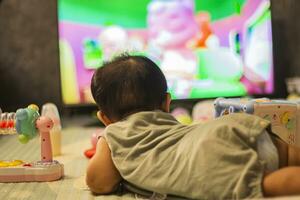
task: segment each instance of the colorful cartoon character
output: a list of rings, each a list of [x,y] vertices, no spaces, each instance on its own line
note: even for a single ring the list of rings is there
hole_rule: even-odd
[[[110,25],[112,26],[105,27],[101,32],[99,36],[99,43],[101,44],[103,52],[103,57],[104,61],[110,60],[113,56],[117,55],[127,50],[128,46],[128,40],[129,38],[127,33],[125,29],[119,26],[115,25]]]
[[[195,5],[193,0],[154,0],[149,3],[147,8],[148,12],[147,20],[148,36],[147,53],[150,57],[160,61],[159,65],[166,76],[167,80],[172,91],[172,95],[177,98],[186,98],[190,91],[192,83],[191,81],[195,79],[195,75],[197,72],[197,58],[191,49],[188,48],[188,43],[190,39],[196,36],[198,29],[196,21],[194,17]]]
[[[163,0],[153,0],[148,5],[148,15],[147,19],[148,21],[149,39],[149,43],[155,43],[155,46],[159,46],[159,47],[164,49],[185,48],[188,40],[195,36],[197,32],[197,26],[196,22],[194,18],[194,9],[195,5],[193,0],[171,0],[167,1]]]

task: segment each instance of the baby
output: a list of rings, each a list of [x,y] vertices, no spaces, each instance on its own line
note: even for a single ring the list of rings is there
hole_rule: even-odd
[[[91,88],[93,96],[99,108],[98,117],[106,127],[103,137],[98,140],[96,153],[88,164],[86,181],[92,192],[102,194],[114,192],[122,182],[129,183],[135,187],[156,193],[192,199],[233,199],[300,194],[300,167],[286,167],[278,168],[278,156],[280,161],[281,157],[273,143],[267,131],[270,126],[269,122],[254,115],[242,114],[231,114],[202,124],[182,125],[169,113],[171,99],[167,89],[166,79],[157,65],[146,57],[138,56],[123,55],[107,63],[95,71],[92,79]]]

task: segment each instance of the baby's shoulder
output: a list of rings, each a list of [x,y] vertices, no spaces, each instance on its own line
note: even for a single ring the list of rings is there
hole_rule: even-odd
[[[257,122],[266,121],[266,120],[256,115],[244,113],[230,113],[232,114],[225,115],[218,118],[217,119],[221,121],[235,122],[242,123],[247,123],[252,122],[250,123]]]

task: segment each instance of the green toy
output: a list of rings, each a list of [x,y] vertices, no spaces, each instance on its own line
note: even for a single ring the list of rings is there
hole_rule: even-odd
[[[22,109],[18,109],[16,113],[16,130],[19,135],[18,137],[20,142],[22,143],[26,143],[31,139],[35,137],[38,133],[38,131],[36,127],[36,121],[40,116],[38,112],[39,109],[37,105],[31,104],[26,108]]]

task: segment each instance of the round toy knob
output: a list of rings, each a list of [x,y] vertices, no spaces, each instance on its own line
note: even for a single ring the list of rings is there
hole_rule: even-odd
[[[54,124],[52,120],[48,117],[41,116],[43,117],[39,117],[36,122],[36,126],[38,129],[39,130],[43,132],[47,132],[51,130]]]

